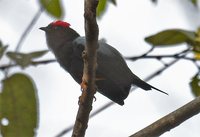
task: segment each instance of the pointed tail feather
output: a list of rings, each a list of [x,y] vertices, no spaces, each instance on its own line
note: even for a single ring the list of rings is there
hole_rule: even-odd
[[[154,89],[158,91],[167,95],[169,94],[161,90],[150,85],[147,83],[150,87],[151,86],[151,89]]]
[[[154,89],[158,91],[167,95],[169,94],[157,88],[152,86],[139,78],[136,76],[134,76],[133,84],[145,90],[149,90]]]

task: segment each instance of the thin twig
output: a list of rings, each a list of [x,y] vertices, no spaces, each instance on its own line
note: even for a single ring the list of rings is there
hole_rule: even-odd
[[[56,62],[56,60],[55,59],[51,59],[49,60],[36,61],[32,61],[30,65],[36,66],[39,65],[43,65],[44,64]],[[20,66],[17,64],[4,64],[6,65],[1,65],[0,68],[0,70],[4,70],[10,68]]]
[[[40,61],[32,61],[31,64],[35,66],[40,65],[48,64],[49,63],[53,63],[57,61],[58,60],[52,59],[48,60],[44,60]]]
[[[23,43],[26,38],[30,32],[37,21],[41,15],[44,9],[41,7],[40,8],[34,16],[31,21],[22,34],[19,40],[15,49],[16,52],[18,52],[22,46]]]
[[[165,58],[172,58],[179,59],[183,59],[191,61],[195,61],[197,59],[192,58],[179,56],[173,55],[149,55],[141,57],[136,57],[126,58],[131,60],[144,59],[158,59],[159,60]]]
[[[187,57],[186,56],[182,56],[183,54],[191,51],[191,49],[189,48],[186,49],[178,53],[170,55],[149,55],[147,54],[153,50],[153,49],[148,51],[144,54],[139,56],[127,57],[124,58],[130,60],[134,61],[140,59],[155,59],[160,60],[164,58],[168,58],[181,59],[189,60],[194,62],[195,60],[196,62],[196,59]]]
[[[155,47],[153,45],[147,52],[140,56],[143,57],[141,56],[146,56],[153,51]]]

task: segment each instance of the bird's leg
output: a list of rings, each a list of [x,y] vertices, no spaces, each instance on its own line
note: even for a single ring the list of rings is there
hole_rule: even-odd
[[[88,86],[84,76],[83,75],[82,81],[80,85],[81,85],[81,91],[84,92],[88,91],[87,90],[87,86]],[[79,97],[78,105],[79,104],[83,102],[83,98],[85,97],[82,97],[86,94],[83,93],[82,96]],[[103,80],[105,79],[101,77],[97,77],[95,81],[98,81]],[[94,103],[97,99],[94,95]],[[96,89],[97,91],[97,87],[96,85]]]
[[[84,103],[84,99],[86,95],[85,93],[87,92],[85,90],[84,93],[83,92],[81,96],[79,96],[78,105],[79,103],[79,105]]]
[[[97,99],[94,94],[93,100],[94,98],[94,102],[96,102]],[[97,87],[95,83],[95,91],[97,91]]]
[[[87,93],[85,92],[87,92],[88,84],[88,79],[87,70],[85,68],[85,64],[87,64],[87,57],[88,59],[87,54],[85,49],[82,53],[82,56],[84,64],[83,72],[82,81],[80,84],[81,88],[82,94],[79,98],[79,102],[77,103],[81,104],[79,103],[84,103],[84,99],[85,99]]]
[[[82,80],[81,84],[80,82],[81,90],[83,92],[81,96],[79,98],[78,104],[83,103],[84,102],[84,98],[85,98],[88,84],[85,78],[85,75],[83,75]]]
[[[104,80],[106,79],[102,77],[98,77],[98,75],[95,80],[96,81]],[[97,99],[94,95],[94,103]],[[96,85],[95,88],[96,92],[98,88],[97,87]]]
[[[86,74],[87,73],[83,73],[82,80],[81,84],[80,82],[81,90],[83,92],[81,96],[79,98],[78,104],[79,102],[79,104],[84,102],[84,100],[83,100],[86,94],[88,83],[87,82],[88,78]],[[84,62],[86,61],[87,55],[85,49],[82,53],[82,57]],[[100,77],[96,77],[95,81],[104,80],[104,78]],[[96,101],[96,97],[94,95],[94,101]],[[98,66],[98,64],[95,65]],[[97,86],[96,89],[97,91]]]
[[[88,84],[87,84],[86,80],[83,79],[81,85],[80,83],[81,89],[82,92],[87,90],[87,88]]]

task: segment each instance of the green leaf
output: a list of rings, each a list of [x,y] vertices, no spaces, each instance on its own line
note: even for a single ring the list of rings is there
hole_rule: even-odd
[[[48,50],[42,50],[44,51],[40,51],[28,53],[11,52],[7,52],[7,56],[14,61],[23,68],[24,68],[32,64],[33,60],[42,56],[48,52]]]
[[[200,60],[200,52],[193,52],[195,60]]]
[[[194,54],[199,54],[200,52],[200,42],[196,41],[195,41],[192,43],[189,44],[194,48],[192,49]]]
[[[96,13],[98,18],[103,17],[101,16],[105,13],[107,5],[107,0],[99,0],[99,1],[97,9],[97,13]]]
[[[200,78],[198,74],[193,77],[191,82],[190,83],[191,90],[193,94],[195,97],[200,96]]]
[[[40,51],[32,52],[26,55],[29,56],[30,56],[31,59],[33,59],[41,57],[47,53],[49,51],[47,50],[42,50],[44,51]]]
[[[151,36],[145,38],[145,41],[155,46],[158,46],[165,45],[167,46],[179,44],[186,42],[192,42],[194,41],[196,36],[195,37],[195,32],[191,31],[184,30],[178,29],[169,29],[171,30],[167,30],[163,31]]]
[[[39,0],[39,1],[42,6],[47,12],[48,13],[54,17],[57,18],[62,18],[63,16],[63,10],[61,5],[60,0]]]
[[[199,59],[200,55],[199,57],[200,51],[200,28],[198,28],[196,32],[196,36],[194,40],[189,43],[191,47],[192,46],[194,48],[192,48],[194,55],[195,53],[195,58]]]
[[[31,58],[27,57],[26,54],[22,53],[14,52],[7,52],[7,56],[11,59],[17,64],[19,65],[23,68],[24,68],[31,64]]]
[[[0,60],[4,54],[4,53],[6,50],[8,46],[3,46],[2,42],[0,40]]]
[[[34,82],[32,80],[29,76],[20,73],[16,73],[3,81],[3,88],[0,94],[0,121],[4,120],[7,119],[8,121],[8,125],[4,125],[0,122],[1,132],[4,137],[32,137],[36,135],[36,131],[38,123],[38,109],[37,94]]]
[[[190,0],[194,6],[197,6],[197,2],[199,1],[195,0]]]

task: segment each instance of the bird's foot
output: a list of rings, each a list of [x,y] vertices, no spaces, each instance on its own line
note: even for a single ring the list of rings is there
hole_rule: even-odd
[[[86,91],[87,90],[87,86],[88,86],[87,82],[83,79],[81,85],[80,83],[81,87],[81,91]]]
[[[79,105],[84,102],[84,98],[85,94],[83,93],[80,97],[79,95],[78,105]],[[94,98],[93,96],[94,102],[98,99],[94,96]],[[83,92],[85,92],[84,90]]]
[[[87,91],[88,83],[86,82],[87,81],[83,79],[80,85],[81,87],[82,94],[79,98],[78,104],[80,105],[80,104],[84,102],[84,99],[87,93],[86,93]],[[103,80],[103,78],[98,78],[95,80]],[[94,102],[97,100],[95,96],[92,98],[94,98]],[[97,88],[96,86],[95,89],[95,93],[97,89]]]
[[[96,102],[97,99],[94,95],[93,100],[94,98],[94,102]]]
[[[78,104],[80,105],[80,104],[84,102],[84,98],[85,98],[88,84],[87,84],[86,80],[83,79],[81,85],[80,83],[82,94],[79,98]]]

